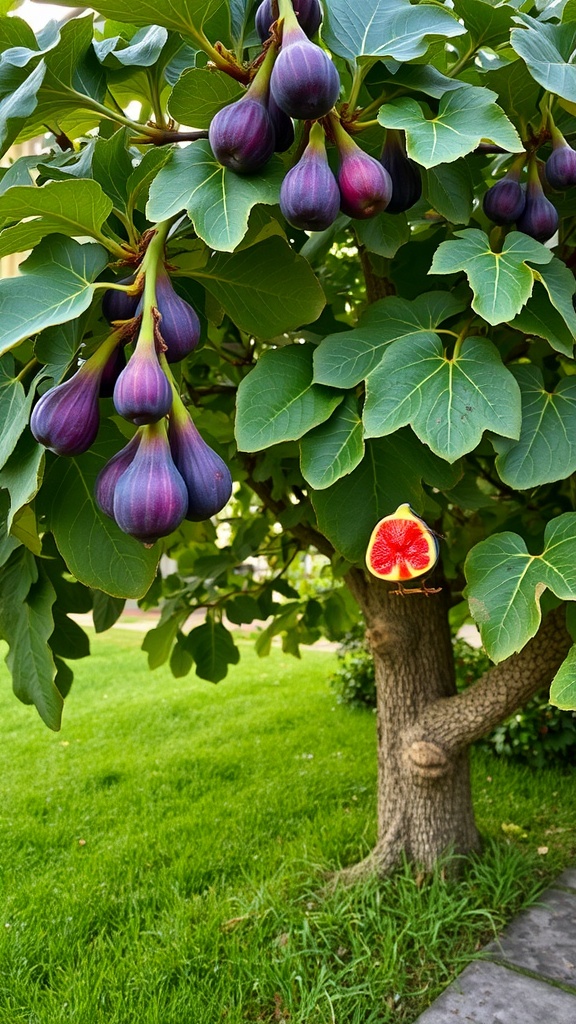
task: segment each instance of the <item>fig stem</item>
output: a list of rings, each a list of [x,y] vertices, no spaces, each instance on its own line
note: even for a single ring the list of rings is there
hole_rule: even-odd
[[[156,287],[159,266],[164,259],[165,242],[170,228],[176,217],[158,223],[146,250],[141,267],[141,271],[144,275],[144,287],[142,303],[142,320],[137,343],[156,351],[155,342],[155,323],[154,310],[157,306]]]

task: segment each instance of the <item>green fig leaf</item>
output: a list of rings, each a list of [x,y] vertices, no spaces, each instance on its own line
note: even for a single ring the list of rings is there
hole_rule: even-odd
[[[402,62],[423,56],[428,50],[432,37],[450,38],[463,34],[466,30],[447,9],[427,4],[411,5],[408,0],[356,0],[355,4],[346,0],[331,0],[326,6],[322,35],[327,45],[332,51],[351,63],[368,58],[390,57]]]
[[[566,658],[552,681],[549,699],[550,703],[558,707],[562,710],[576,710],[576,644],[570,650]]]
[[[328,420],[313,429],[301,438],[301,468],[303,476],[312,487],[319,490],[330,486],[343,476],[353,471],[362,460],[364,453],[364,446],[362,421],[355,396],[348,394],[341,405],[336,408]]]
[[[0,257],[34,248],[44,236],[55,233],[72,237],[92,236],[98,238],[102,237],[101,227],[111,212],[113,204],[97,182],[89,179],[70,179],[51,182],[40,188],[32,188],[25,186],[16,186],[0,197],[0,222],[9,219],[21,222],[0,231]]]

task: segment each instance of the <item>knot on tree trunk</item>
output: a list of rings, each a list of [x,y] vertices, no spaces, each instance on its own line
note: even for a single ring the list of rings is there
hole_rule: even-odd
[[[411,773],[427,779],[438,778],[446,774],[450,768],[451,762],[445,751],[435,743],[422,740],[418,740],[411,743],[405,750],[404,759]]]

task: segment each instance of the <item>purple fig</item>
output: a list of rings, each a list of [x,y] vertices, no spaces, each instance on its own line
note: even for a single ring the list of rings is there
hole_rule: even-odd
[[[95,483],[94,492],[96,502],[102,511],[110,518],[114,518],[113,506],[114,492],[117,481],[130,465],[134,458],[140,442],[141,430],[138,430],[124,448],[123,448],[110,459],[99,473]]]
[[[117,379],[122,371],[126,366],[127,361],[124,346],[120,344],[111,355],[106,364],[103,371],[100,383],[99,394],[101,398],[108,398],[112,397]]]
[[[293,21],[285,19],[281,51],[275,62],[270,79],[270,90],[277,105],[287,114],[295,119],[314,120],[321,118],[329,112],[338,98],[340,90],[340,79],[335,66],[326,52],[320,47],[310,41],[294,17]]]
[[[526,188],[526,201],[524,211],[515,223],[518,230],[541,242],[547,242],[557,231],[559,220],[558,213],[555,207],[544,195],[538,171],[537,161],[533,158],[529,167],[528,182]]]
[[[221,109],[212,119],[209,129],[209,141],[215,155],[219,162],[237,173],[250,174],[259,171],[268,161],[273,154],[276,140],[274,126],[268,111],[268,104],[270,77],[276,56],[276,45],[269,45],[264,60],[246,93],[241,99]]]
[[[422,181],[420,169],[416,163],[407,157],[403,136],[400,132],[388,130],[384,147],[380,158],[380,162],[390,176],[392,184],[392,195],[386,207],[387,212],[393,214],[402,213],[409,209],[420,199],[422,192]]]
[[[552,132],[553,150],[545,165],[545,175],[548,182],[554,189],[563,190],[576,185],[576,151],[570,147],[558,129],[554,125]]]
[[[136,314],[137,309],[139,302],[139,294],[131,295],[124,291],[113,289],[109,289],[104,292],[102,303],[102,312],[107,321],[110,323],[132,319]],[[134,274],[119,281],[118,284],[127,285],[134,283],[136,275]]]
[[[167,348],[165,353],[167,361],[171,363],[178,362],[193,351],[198,343],[200,336],[200,321],[194,309],[176,293],[168,275],[164,270],[160,268],[156,282],[156,300],[157,308],[161,315],[159,332]]]
[[[316,122],[311,130],[309,143],[297,164],[289,171],[282,183],[280,195],[280,208],[287,221],[294,226],[309,231],[323,231],[334,222],[338,214],[340,206],[340,193],[336,179],[327,161],[323,130],[320,124]]]
[[[143,430],[137,450],[127,469],[118,477],[113,490],[113,517],[122,531],[148,544],[172,532],[182,521],[187,510],[188,498],[186,486],[172,459],[166,433],[165,420],[149,424]]]
[[[30,421],[30,428],[36,440],[59,455],[71,456],[80,454],[88,450],[97,436],[99,425],[99,395],[100,383],[104,368],[119,339],[113,335],[82,365],[70,379],[43,394],[33,409]]]
[[[172,391],[168,380],[159,363],[154,341],[146,338],[141,334],[134,351],[126,367],[119,376],[114,389],[113,397],[116,410],[120,415],[138,425],[156,422],[168,414],[172,401]]]
[[[253,99],[248,95],[222,109],[212,119],[209,130],[209,141],[214,154],[219,162],[237,173],[250,174],[257,172],[267,163],[274,151],[275,143],[275,132],[266,105],[259,100]]]
[[[526,203],[526,195],[525,188],[512,177],[506,176],[488,189],[483,198],[483,208],[487,217],[498,225],[508,225],[516,222],[524,211]]]
[[[269,94],[268,101],[268,112],[273,125],[275,136],[275,145],[274,150],[279,153],[287,151],[292,145],[295,139],[294,126],[292,120],[284,111],[279,108],[271,94]]]
[[[363,151],[351,138],[342,127],[338,119],[334,116],[331,121],[337,147],[339,152],[340,164],[337,177],[341,196],[340,208],[345,214],[356,219],[367,219],[379,213],[387,207],[392,195],[392,181],[390,175],[380,162]]]
[[[175,400],[169,421],[169,440],[174,462],[186,485],[188,500],[186,519],[193,521],[205,521],[218,512],[227,504],[232,492],[232,479],[229,469],[220,457],[207,444],[202,438],[185,408],[179,400]]]
[[[293,4],[298,22],[308,37],[312,37],[317,31],[322,20],[322,11],[318,0],[294,0]],[[256,12],[256,29],[262,42],[268,39],[271,27],[275,20],[272,7],[272,0],[262,0]]]

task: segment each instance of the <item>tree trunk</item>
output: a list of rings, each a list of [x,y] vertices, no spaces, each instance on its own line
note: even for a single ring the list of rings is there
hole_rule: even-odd
[[[402,596],[391,593],[392,587],[353,569],[346,580],[361,607],[367,626],[367,639],[375,660],[378,726],[378,841],[369,858],[343,872],[346,881],[371,873],[386,874],[404,857],[430,870],[444,853],[467,854],[481,847],[472,806],[468,752],[470,743],[506,717],[550,681],[572,643],[565,629],[562,608],[550,614],[533,640],[521,652],[495,668],[461,695],[456,693],[453,651],[448,621],[449,591],[445,586],[440,594]]]

